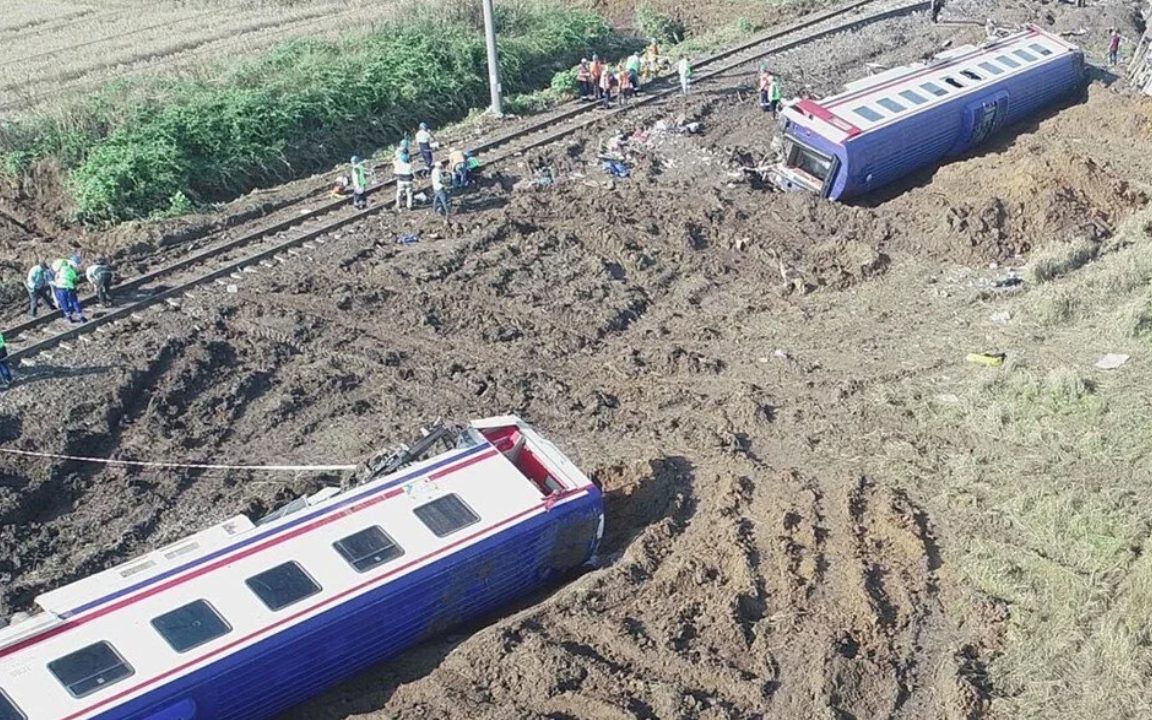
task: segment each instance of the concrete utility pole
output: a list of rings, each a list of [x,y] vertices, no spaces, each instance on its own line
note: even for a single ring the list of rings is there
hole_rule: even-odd
[[[497,55],[497,50],[494,21],[493,0],[482,0],[486,39],[489,79],[491,95],[491,105],[490,110],[492,114],[498,117],[502,116],[501,96],[502,92]]]

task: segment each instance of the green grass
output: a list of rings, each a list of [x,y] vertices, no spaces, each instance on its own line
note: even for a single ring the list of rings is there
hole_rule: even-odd
[[[154,80],[143,86],[107,86],[65,115],[0,126],[3,167],[11,174],[20,174],[35,160],[47,159],[68,170],[78,219],[90,223],[109,223],[185,211],[189,206],[231,199],[254,188],[303,176],[411,133],[421,120],[441,124],[464,117],[472,107],[483,104],[488,94],[483,36],[468,3],[408,12],[405,19],[366,36],[333,42],[303,40],[286,43],[267,55],[202,79]],[[528,2],[501,5],[497,16],[503,84],[509,92],[539,86],[611,37],[607,23],[595,14],[556,4]]]

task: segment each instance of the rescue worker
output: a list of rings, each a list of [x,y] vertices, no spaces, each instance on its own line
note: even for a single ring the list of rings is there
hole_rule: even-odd
[[[769,94],[769,90],[772,78],[772,74],[768,71],[768,67],[767,63],[761,63],[759,67],[758,82],[758,90],[759,104],[764,112],[770,112]]]
[[[411,163],[405,155],[403,158],[399,157],[394,161],[394,175],[396,183],[396,210],[400,212],[401,206],[401,198],[406,196],[406,203],[407,209],[412,210],[414,171]]]
[[[648,46],[645,48],[642,59],[642,83],[646,84],[658,74],[659,70],[659,50],[655,38],[651,38]]]
[[[624,65],[624,69],[628,75],[629,79],[629,83],[634,93],[639,91],[641,87],[640,73],[642,64],[638,54],[634,52],[627,59]]]
[[[8,358],[8,353],[5,340],[2,332],[0,332],[0,380],[3,384],[3,389],[8,389],[13,384],[13,378]]]
[[[782,97],[782,87],[780,79],[776,76],[770,74],[768,92],[769,109],[772,115],[773,119],[777,119]]]
[[[463,152],[458,149],[454,148],[450,151],[449,158],[449,162],[452,172],[452,181],[453,187],[465,187],[468,183],[468,167],[467,160]]]
[[[432,180],[433,198],[432,205],[433,211],[441,214],[447,219],[450,214],[451,207],[448,190],[450,179],[446,177],[447,173],[447,161],[442,160],[432,169]]]
[[[940,13],[944,6],[945,0],[931,0],[930,13],[931,11],[931,21],[934,23],[938,23]]]
[[[677,67],[682,93],[686,95],[689,91],[692,75],[692,68],[686,56],[681,55]]]
[[[600,99],[602,94],[601,85],[601,79],[604,67],[597,54],[593,54],[592,62],[590,66],[590,74],[594,93],[596,99]]]
[[[88,322],[83,313],[75,288],[79,278],[78,268],[80,263],[78,256],[73,256],[73,260],[59,259],[53,263],[54,280],[53,281],[57,305],[70,322]]]
[[[396,149],[395,154],[395,159],[407,161],[410,159],[410,147],[408,139],[406,137],[401,140]]]
[[[627,104],[633,97],[635,93],[635,88],[632,82],[632,75],[627,69],[623,62],[619,67],[618,78],[620,103],[623,105]]]
[[[1122,37],[1117,29],[1112,29],[1109,40],[1108,53],[1108,61],[1110,66],[1115,66],[1118,60]]]
[[[613,85],[617,82],[610,66],[604,66],[601,71],[600,82],[599,86],[600,90],[600,99],[603,107],[606,109],[610,107]]]
[[[421,122],[415,137],[418,150],[424,162],[425,168],[424,170],[425,174],[431,174],[434,168],[433,146],[435,139],[433,135],[429,131],[427,123]]]
[[[109,291],[112,277],[112,271],[104,258],[99,258],[96,263],[89,266],[86,272],[86,278],[92,287],[97,297],[97,300],[102,307],[106,307],[111,304]]]
[[[351,157],[351,181],[353,205],[355,209],[362,210],[367,207],[366,195],[367,185],[367,178],[366,169],[363,162],[359,157],[355,155]]]
[[[50,287],[54,274],[46,261],[41,261],[30,269],[26,279],[26,288],[29,296],[31,317],[37,317],[39,304],[42,299],[47,308],[51,309],[55,308],[52,291]]]
[[[581,100],[589,100],[593,92],[591,84],[591,72],[588,60],[586,58],[582,58],[576,70],[576,79],[580,89]]]

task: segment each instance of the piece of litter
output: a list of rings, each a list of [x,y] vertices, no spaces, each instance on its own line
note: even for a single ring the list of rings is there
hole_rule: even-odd
[[[966,361],[993,367],[1002,365],[1006,358],[1006,355],[1002,353],[971,353],[966,356]]]
[[[413,244],[418,242],[418,234],[408,234],[404,235],[397,239],[397,244]]]
[[[791,356],[785,351],[781,349],[776,349],[773,354],[777,358],[783,360],[790,360]]]
[[[769,362],[769,358],[767,357],[761,357],[757,360],[761,363],[765,363]]]
[[[995,324],[1004,324],[1010,321],[1011,317],[1010,313],[1006,311],[1001,311],[990,315],[990,321]]]
[[[937,400],[941,402],[950,403],[955,403],[959,402],[959,397],[953,394],[942,394],[937,396]]]
[[[234,284],[229,284],[226,288],[226,292],[233,294],[238,293],[238,286]]]
[[[1104,355],[1095,363],[1095,367],[1107,370],[1116,369],[1125,364],[1131,356],[1124,354],[1110,353]]]

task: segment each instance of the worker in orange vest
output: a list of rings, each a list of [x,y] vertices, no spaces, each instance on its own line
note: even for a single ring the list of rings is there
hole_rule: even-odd
[[[591,82],[591,72],[588,60],[585,58],[580,61],[576,71],[576,79],[579,85],[582,100],[588,100],[593,93]]]
[[[604,69],[604,65],[597,55],[594,53],[590,67],[590,75],[596,98],[599,99],[602,97],[601,78]]]

